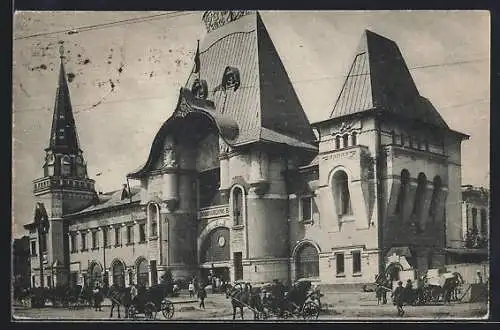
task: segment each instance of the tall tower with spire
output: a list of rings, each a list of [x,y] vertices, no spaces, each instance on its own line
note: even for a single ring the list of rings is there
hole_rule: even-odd
[[[53,115],[49,144],[45,151],[45,157],[43,165],[43,177],[33,181],[36,202],[44,202],[50,221],[50,228],[45,240],[44,270],[48,280],[54,285],[59,281],[65,282],[67,278],[63,269],[67,269],[69,261],[68,247],[67,226],[64,220],[64,215],[78,211],[90,205],[93,201],[96,194],[94,188],[95,181],[88,177],[86,163],[79,145],[78,138],[64,66],[64,48],[62,44],[59,50],[61,62]]]

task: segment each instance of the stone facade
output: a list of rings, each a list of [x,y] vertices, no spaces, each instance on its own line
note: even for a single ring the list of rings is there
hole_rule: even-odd
[[[411,251],[402,256],[411,268],[421,270],[443,266],[445,245],[461,235],[460,187],[461,183],[460,146],[466,136],[448,128],[435,109],[419,95],[394,42],[368,31],[363,35],[360,51],[329,119],[310,125],[259,14],[246,12],[242,14],[212,14],[203,16],[209,32],[197,56],[203,74],[193,73],[179,93],[179,100],[174,112],[156,134],[146,164],[126,177],[140,182],[140,187],[124,188],[108,195],[93,196],[93,182],[82,176],[82,191],[59,194],[55,186],[43,186],[47,193],[39,194],[49,209],[52,225],[48,245],[48,265],[56,259],[72,283],[99,278],[98,270],[112,283],[128,285],[130,281],[154,284],[169,269],[175,278],[205,277],[209,269],[229,281],[269,282],[276,278],[289,283],[303,277],[326,284],[358,284],[372,282],[375,274],[385,271],[395,251]],[[374,59],[384,55],[392,63],[394,76],[385,75]],[[35,189],[41,189],[40,182],[58,181],[49,174],[35,183]],[[395,89],[379,98],[377,92],[385,88]],[[35,226],[28,226],[32,240],[36,239]],[[213,95],[200,91],[208,85],[214,89]],[[369,82],[356,83],[360,77],[373,77]],[[32,258],[32,271],[39,269],[36,258]],[[105,230],[109,233],[107,247],[103,246]]]

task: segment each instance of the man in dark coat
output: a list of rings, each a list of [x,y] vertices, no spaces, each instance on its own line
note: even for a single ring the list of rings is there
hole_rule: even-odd
[[[200,300],[200,302],[199,307],[205,309],[205,306],[204,301],[207,295],[205,288],[205,286],[204,284],[199,288],[198,293],[198,297]]]
[[[404,314],[403,305],[404,301],[403,297],[404,297],[405,288],[403,288],[401,280],[400,282],[399,280],[398,285],[392,294],[393,302],[396,306],[397,308],[398,316],[403,316]]]

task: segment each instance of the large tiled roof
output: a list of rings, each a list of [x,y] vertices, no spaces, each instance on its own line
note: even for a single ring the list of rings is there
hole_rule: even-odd
[[[259,141],[265,128],[309,144],[315,142],[315,136],[286,71],[261,18],[257,12],[253,12],[208,33],[205,39],[200,43],[200,78],[207,81],[208,88],[210,92],[208,98],[214,102],[216,110],[234,119],[239,127],[239,135],[233,145],[239,145]],[[223,71],[228,65],[239,69],[241,82],[240,87],[235,91],[221,91],[216,88],[221,84]],[[198,74],[192,73],[185,87],[190,88]]]
[[[98,202],[84,209],[74,213],[67,215],[68,216],[72,216],[85,214],[90,212],[103,210],[136,202],[140,202],[140,187],[136,186],[130,188],[131,193],[132,197],[131,199],[128,197],[122,200],[121,198],[123,189],[113,191],[101,194],[98,195]]]
[[[448,128],[446,123],[431,103],[425,98],[420,95],[397,44],[393,41],[368,30],[365,30],[348,74],[330,117],[331,118],[338,118],[354,114],[377,109],[399,116],[444,128]]]
[[[77,154],[80,151],[79,144],[70,96],[64,65],[61,57],[61,60],[58,85],[56,93],[50,139],[48,148],[56,152],[68,152]]]

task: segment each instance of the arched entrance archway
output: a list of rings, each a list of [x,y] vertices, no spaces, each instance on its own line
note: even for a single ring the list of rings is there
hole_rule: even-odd
[[[230,235],[228,227],[218,227],[209,232],[201,244],[199,253],[202,270],[202,278],[207,278],[210,272],[211,271],[216,278],[217,276],[220,280],[230,281],[229,268],[231,256],[230,255]]]
[[[296,279],[307,278],[314,278],[319,277],[319,254],[317,248],[313,244],[309,243],[303,243],[297,250],[295,255],[296,275]]]
[[[145,287],[149,286],[149,280],[148,261],[144,258],[139,258],[136,263],[137,284],[140,286],[144,286]]]
[[[92,262],[90,267],[89,270],[89,286],[94,287],[97,282],[102,283],[102,277],[103,271],[102,266],[98,263],[96,262]]]
[[[118,286],[119,287],[125,287],[125,266],[121,261],[117,260],[115,260],[112,264],[112,268],[113,284]]]

